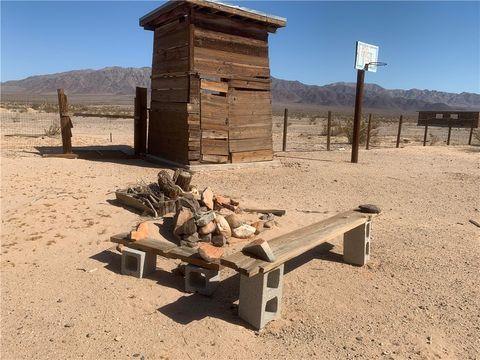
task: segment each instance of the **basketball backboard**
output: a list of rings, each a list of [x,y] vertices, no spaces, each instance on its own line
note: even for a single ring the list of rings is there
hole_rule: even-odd
[[[378,60],[378,55],[379,47],[374,45],[368,44],[357,40],[356,45],[355,69],[360,70],[365,70],[371,72],[377,72],[377,65],[373,64],[366,67],[367,64],[372,63],[376,63]]]

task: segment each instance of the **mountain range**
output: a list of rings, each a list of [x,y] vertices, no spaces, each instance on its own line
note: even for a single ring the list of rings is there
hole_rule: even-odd
[[[149,87],[150,81],[151,68],[147,67],[137,68],[108,67],[100,70],[77,70],[53,74],[32,76],[21,80],[9,81],[1,83],[1,94],[54,94],[57,88],[64,88],[67,94],[96,95],[133,95],[136,86]],[[375,84],[365,84],[363,101],[364,107],[375,109],[396,110],[460,110],[473,109],[478,111],[480,107],[480,94],[463,92],[458,94],[431,90],[421,90],[417,89],[403,90],[398,89],[390,90]],[[318,106],[353,107],[355,98],[355,83],[340,82],[321,86],[313,85],[307,85],[298,81],[291,81],[272,78],[272,97],[274,103]]]

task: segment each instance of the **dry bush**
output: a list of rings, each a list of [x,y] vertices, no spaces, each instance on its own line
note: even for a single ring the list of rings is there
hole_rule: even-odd
[[[478,129],[476,129],[473,134],[473,136],[477,141],[478,142],[480,143],[480,130]]]
[[[60,126],[56,125],[57,124],[52,124],[48,129],[44,129],[44,132],[46,136],[50,136],[50,137],[59,135],[61,131],[61,130]]]
[[[440,142],[440,138],[439,137],[435,135],[430,133],[429,135],[430,137],[430,144],[431,146],[436,144]]]
[[[346,136],[349,144],[353,144],[353,119],[348,118],[339,124],[338,129],[339,133]],[[376,143],[379,130],[380,121],[376,119],[372,119],[371,123],[370,136],[370,143]],[[360,128],[360,143],[362,144],[366,142],[367,133],[368,127],[368,122],[362,120]]]

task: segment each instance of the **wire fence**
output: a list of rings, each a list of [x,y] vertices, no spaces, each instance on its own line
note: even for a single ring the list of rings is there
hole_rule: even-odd
[[[51,98],[43,101],[36,95],[33,101],[26,97],[14,101],[1,101],[0,106],[1,152],[37,152],[43,148],[59,147],[62,145],[60,119],[57,103],[52,103]],[[72,146],[78,149],[91,147],[127,145],[133,146],[133,106],[107,105],[87,105],[69,104],[69,110],[73,124],[72,135]],[[81,116],[84,112],[89,116]],[[110,114],[106,118],[104,114]]]
[[[37,95],[34,100],[25,97],[15,101],[1,101],[0,106],[1,146],[2,152],[34,151],[38,152],[41,148],[58,147],[62,145],[58,104],[46,99],[42,101]],[[125,105],[88,105],[68,104],[73,125],[72,134],[72,144],[75,149],[99,146],[133,146],[134,123],[133,116],[133,106]],[[318,151],[327,150],[327,126],[328,112],[324,111],[313,114],[292,113],[288,118],[286,150],[291,151]],[[371,126],[369,147],[373,149],[378,148],[396,148],[399,120],[400,115],[373,115]],[[330,150],[351,149],[352,115],[332,112]],[[417,125],[416,115],[403,116],[399,147],[423,145],[425,127]],[[448,128],[429,127],[427,134],[427,146],[447,145]],[[276,115],[273,118],[273,137],[274,151],[282,151],[283,147],[284,117]],[[469,143],[470,129],[451,128],[450,145],[465,145]],[[365,148],[368,114],[363,119],[360,133],[361,147]],[[480,145],[480,130],[475,128],[472,139],[472,145]]]
[[[318,151],[327,150],[328,118],[328,111],[313,115],[293,114],[288,117],[286,151]],[[396,148],[400,115],[372,115],[369,149]],[[350,149],[353,130],[353,115],[339,114],[332,113],[331,122],[331,129],[330,150]],[[403,119],[399,141],[399,147],[414,146],[423,146],[425,131],[425,126],[417,126],[417,119],[415,115],[403,116]],[[448,133],[448,128],[436,127],[428,127],[426,146],[433,146],[447,145]],[[283,151],[284,124],[284,117],[276,115],[273,119],[273,137],[274,151]],[[451,128],[450,145],[469,145],[470,129],[460,128]],[[360,132],[360,148],[366,148],[368,120],[368,114],[363,117]],[[480,129],[474,129],[471,145],[480,145]]]

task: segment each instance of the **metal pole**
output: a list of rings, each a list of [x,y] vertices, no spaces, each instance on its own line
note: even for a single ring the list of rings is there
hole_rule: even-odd
[[[358,154],[360,135],[361,116],[362,110],[363,90],[364,86],[365,70],[357,70],[357,82],[356,89],[355,108],[353,130],[352,148],[351,161],[353,163],[358,163]]]
[[[447,138],[447,145],[450,145],[451,132],[452,128],[451,120],[449,120],[449,126]]]
[[[283,137],[283,152],[287,151],[286,150],[287,142],[287,136],[288,118],[288,110],[289,109],[285,108],[284,113],[284,120]]]
[[[369,150],[370,136],[371,126],[372,114],[370,113],[369,115],[367,131],[366,144],[366,150]]]
[[[426,118],[425,121],[425,130],[424,135],[423,146],[426,146],[427,137],[428,129],[428,118]]]
[[[401,133],[403,119],[403,115],[400,115],[398,131],[396,144],[396,148],[399,148]]]
[[[331,111],[328,111],[327,126],[327,151],[330,151],[331,137]]]

